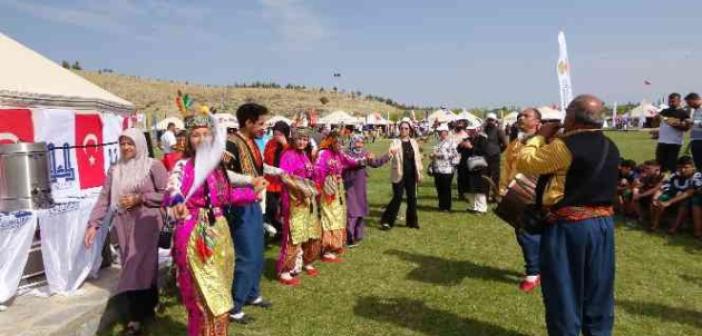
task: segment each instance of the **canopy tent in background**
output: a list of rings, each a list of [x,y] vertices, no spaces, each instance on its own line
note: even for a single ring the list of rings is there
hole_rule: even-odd
[[[365,121],[366,124],[369,125],[381,126],[388,125],[390,122],[382,117],[379,113],[371,113],[366,116]]]
[[[655,106],[651,104],[644,100],[637,106],[628,112],[627,113],[629,118],[641,118],[643,119],[648,118],[652,118],[656,116],[660,110]]]
[[[268,126],[271,127],[275,124],[280,121],[282,121],[289,125],[293,124],[292,123],[292,120],[283,116],[274,116],[270,118],[267,121]]]
[[[561,120],[565,117],[562,111],[558,110],[553,107],[549,106],[540,106],[542,107],[538,107],[538,109],[541,115],[543,121],[544,120]]]
[[[134,111],[133,104],[101,88],[69,70],[64,68],[0,32],[0,74],[0,144],[19,142],[46,142],[48,150],[48,164],[52,195],[57,204],[50,209],[36,210],[23,210],[0,214],[0,273],[0,303],[7,301],[17,292],[28,259],[36,260],[37,255],[30,254],[28,242],[35,236],[34,227],[52,226],[53,230],[41,230],[41,254],[50,293],[71,293],[82,284],[94,262],[84,258],[86,249],[81,245],[89,211],[104,182],[106,170],[119,159],[118,137],[123,129],[131,124]],[[60,214],[76,214],[70,222],[56,218]],[[82,211],[79,204],[87,204]]]
[[[345,112],[341,110],[336,111],[331,113],[319,119],[318,122],[320,124],[333,125],[337,125],[341,124],[350,125],[361,123],[358,118],[352,116]]]
[[[176,117],[168,117],[158,122],[154,127],[157,130],[166,130],[169,123],[174,123],[177,130],[182,130],[184,129],[184,124],[182,120]]]
[[[435,111],[428,116],[427,120],[431,126],[437,123],[445,123],[450,122],[456,120],[456,115],[451,112],[450,110],[443,108]]]
[[[218,121],[221,125],[228,129],[233,128],[238,129],[239,127],[238,122],[235,116],[229,113],[218,113],[214,114],[214,116]]]
[[[502,118],[502,123],[506,125],[511,125],[516,123],[518,119],[519,113],[515,111],[512,112],[506,115]]]
[[[463,109],[462,112],[457,115],[456,116],[454,120],[464,120],[468,121],[468,127],[475,127],[479,126],[483,123],[482,119],[476,116],[465,109]]]

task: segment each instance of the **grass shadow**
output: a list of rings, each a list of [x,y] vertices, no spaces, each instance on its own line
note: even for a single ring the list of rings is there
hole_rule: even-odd
[[[631,314],[644,316],[658,319],[665,322],[671,322],[688,325],[697,328],[702,328],[702,312],[676,307],[672,307],[656,303],[631,301],[625,300],[617,300],[616,306],[622,308]]]
[[[489,323],[459,316],[451,312],[432,308],[422,301],[408,298],[382,298],[374,296],[365,296],[357,299],[354,309],[354,315],[381,322],[390,323],[428,335],[501,335],[516,336],[527,335]]]
[[[512,270],[501,269],[488,266],[479,265],[473,262],[465,260],[461,261],[450,260],[434,256],[417,254],[398,250],[387,250],[385,254],[397,256],[403,260],[416,264],[418,266],[408,274],[407,278],[411,280],[440,285],[447,286],[454,286],[460,284],[464,278],[472,278],[513,284],[517,282],[521,276],[521,274]]]
[[[645,222],[640,224],[632,220],[628,220],[620,216],[615,216],[615,224],[617,229],[623,229],[633,231],[645,232],[651,235],[659,236],[663,237],[667,245],[682,247],[686,252],[694,254],[702,254],[702,241],[693,237],[690,232],[691,230],[689,223],[687,223],[675,234],[668,234],[667,230],[674,220],[666,217],[666,221],[662,221],[661,228],[658,232],[649,232],[649,222]]]
[[[681,278],[687,282],[691,283],[699,287],[702,287],[702,277],[691,276],[687,275],[680,275],[680,279]]]
[[[277,278],[276,267],[277,259],[273,258],[266,258],[265,261],[264,269],[263,274],[266,279],[273,281],[277,281],[278,276]]]

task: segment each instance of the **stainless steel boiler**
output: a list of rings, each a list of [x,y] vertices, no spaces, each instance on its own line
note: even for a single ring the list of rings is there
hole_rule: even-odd
[[[53,202],[47,157],[47,147],[45,142],[38,143],[28,143],[6,144],[0,145],[0,211],[7,212],[19,210],[44,209],[52,206]]]

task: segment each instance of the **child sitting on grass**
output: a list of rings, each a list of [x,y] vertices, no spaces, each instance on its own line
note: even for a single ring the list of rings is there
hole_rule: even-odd
[[[619,166],[619,171],[617,191],[617,207],[619,213],[625,216],[632,216],[636,214],[636,212],[632,202],[633,188],[635,187],[638,176],[635,170],[636,166],[636,161],[623,159]]]
[[[664,176],[661,171],[661,164],[655,160],[649,160],[644,163],[641,172],[632,190],[631,206],[635,212],[635,216],[640,224],[644,221],[644,217],[647,213],[646,209],[651,208],[654,194],[660,189],[664,179]]]
[[[674,234],[682,223],[686,218],[692,204],[691,199],[696,193],[696,190],[702,187],[702,174],[696,172],[692,158],[688,156],[683,156],[678,159],[676,172],[669,176],[654,196],[653,205],[651,209],[651,223],[650,230],[654,232],[658,230],[660,224],[660,220],[666,209],[674,205],[678,205],[678,210],[675,222],[668,230],[669,234]],[[699,197],[695,197],[696,203],[697,203]],[[696,204],[697,207],[702,204]]]

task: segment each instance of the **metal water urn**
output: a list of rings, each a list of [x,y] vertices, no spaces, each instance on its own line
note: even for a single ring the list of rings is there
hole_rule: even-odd
[[[0,145],[0,211],[7,212],[18,210],[39,209],[50,208],[53,204],[47,156],[47,147],[45,142],[29,143],[5,144]]]

